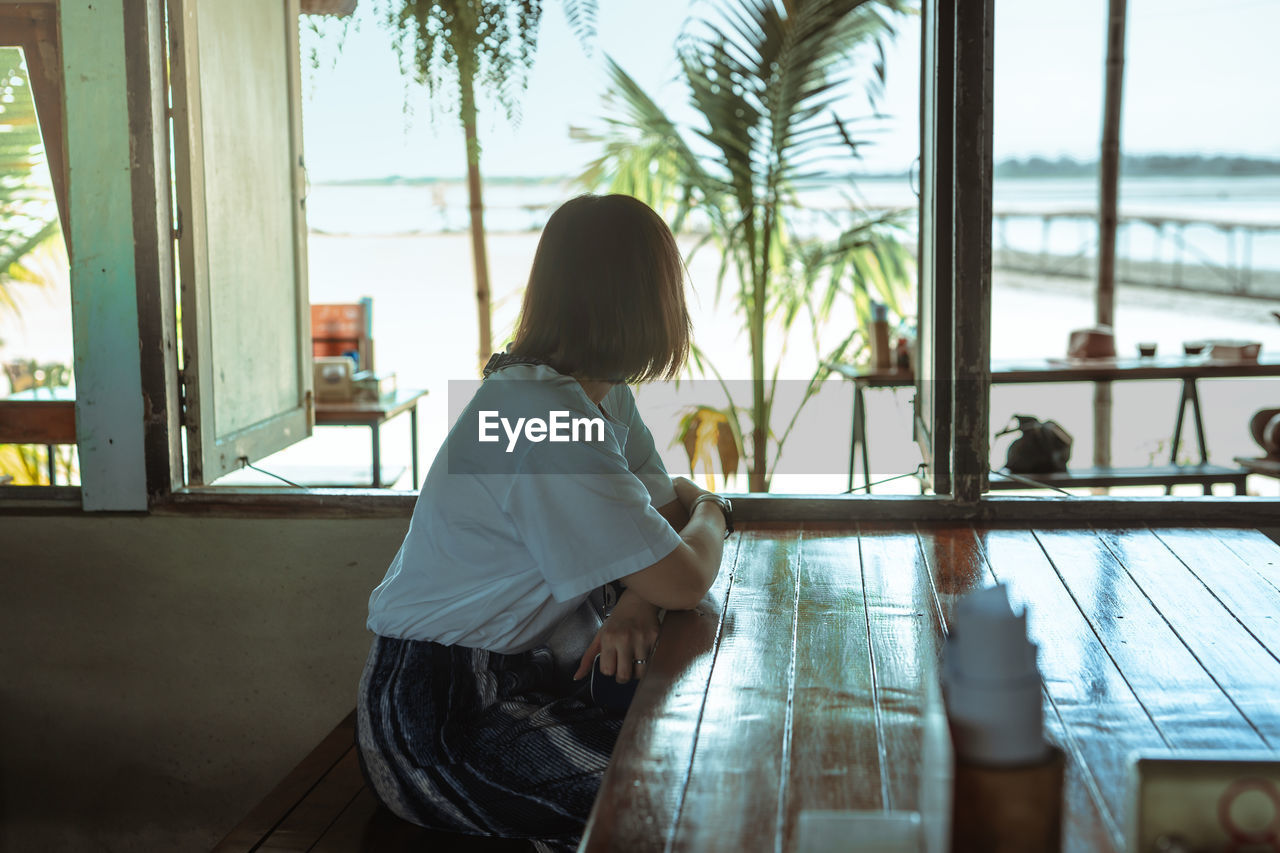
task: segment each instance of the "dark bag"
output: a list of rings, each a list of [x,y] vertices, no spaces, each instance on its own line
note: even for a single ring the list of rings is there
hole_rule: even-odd
[[[1065,472],[1070,456],[1073,439],[1059,424],[1052,420],[1042,421],[1032,416],[1015,415],[1016,424],[997,433],[997,437],[1019,431],[1021,435],[1009,446],[1005,468],[1010,472],[1023,474]]]

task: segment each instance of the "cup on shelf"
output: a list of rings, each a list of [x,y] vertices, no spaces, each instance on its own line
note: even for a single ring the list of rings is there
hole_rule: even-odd
[[[1186,355],[1197,355],[1202,354],[1206,346],[1205,342],[1201,340],[1196,340],[1192,341],[1185,341],[1183,345],[1183,350]]]
[[[1137,348],[1141,357],[1148,358],[1156,356],[1157,344],[1153,342],[1143,342],[1137,344]]]

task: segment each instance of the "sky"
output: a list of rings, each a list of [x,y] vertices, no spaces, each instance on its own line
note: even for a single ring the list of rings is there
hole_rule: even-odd
[[[1275,32],[1280,32],[1280,0],[1129,0],[1122,145],[1130,153],[1203,152],[1280,158],[1280,51],[1274,49]],[[675,81],[674,44],[688,14],[702,4],[676,0],[601,0],[596,43],[584,48],[570,30],[558,1],[545,2],[535,64],[522,102],[523,120],[515,127],[494,107],[480,118],[485,175],[575,175],[596,152],[568,138],[569,126],[596,123],[602,111],[603,57],[609,54],[677,119],[692,120],[685,92]],[[361,0],[354,24],[339,41],[332,21],[322,39],[304,30],[304,56],[317,44],[319,67],[304,74],[305,150],[313,182],[392,175],[453,177],[463,175],[465,164],[460,126],[448,103],[431,105],[420,87],[406,87],[388,36],[374,18],[371,0]],[[1045,0],[996,0],[994,149],[997,160],[1031,155],[1095,159],[1100,137],[1107,0],[1050,3]],[[886,118],[861,126],[873,129],[859,171],[904,172],[917,156],[920,22],[917,15],[898,19],[898,35],[888,47],[886,87],[873,108],[860,84],[854,83],[840,112],[847,116],[870,116],[875,109]]]

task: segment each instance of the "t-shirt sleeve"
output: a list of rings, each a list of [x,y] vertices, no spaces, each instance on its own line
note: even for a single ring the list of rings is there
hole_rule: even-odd
[[[627,462],[614,443],[568,442],[554,444],[544,443],[531,448],[514,476],[504,508],[548,583],[553,596],[563,603],[600,585],[648,567],[671,553],[682,541],[667,521],[654,510],[647,487],[628,468]]]
[[[640,415],[630,388],[621,384],[616,390],[613,402],[616,416],[628,426],[628,432],[624,453],[629,468],[646,488],[655,507],[662,507],[676,499],[676,493],[670,477],[655,444],[654,437]]]

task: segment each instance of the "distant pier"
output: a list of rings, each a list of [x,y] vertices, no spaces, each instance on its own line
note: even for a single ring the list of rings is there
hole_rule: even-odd
[[[1270,299],[1280,298],[1280,223],[1245,219],[1210,219],[1152,213],[1122,215],[1119,219],[1117,280],[1126,283]],[[1045,275],[1091,277],[1096,273],[1097,211],[1078,209],[1038,210],[1017,208],[993,212],[993,265],[998,268]],[[1030,234],[1039,231],[1038,247],[1031,246],[1038,240]],[[1074,250],[1062,250],[1073,243]]]

